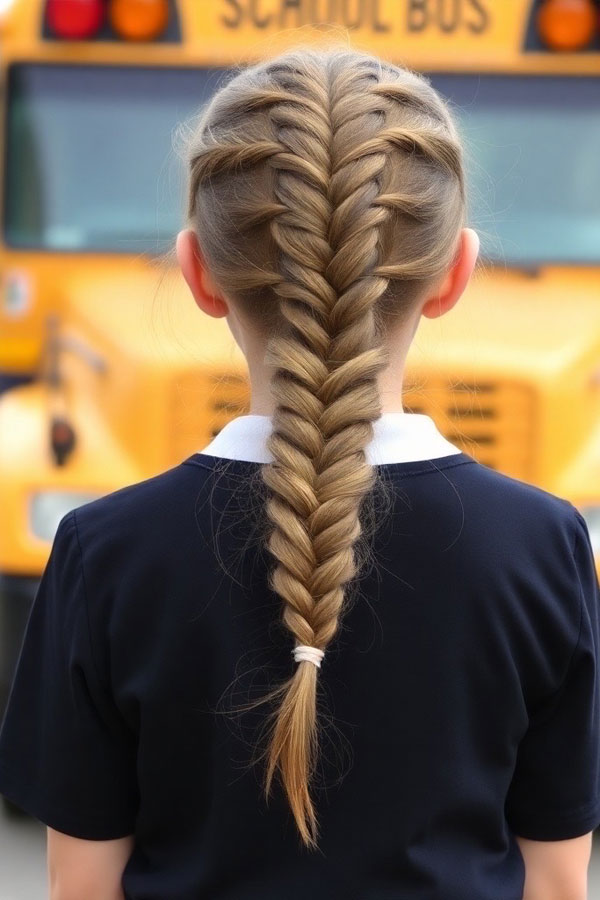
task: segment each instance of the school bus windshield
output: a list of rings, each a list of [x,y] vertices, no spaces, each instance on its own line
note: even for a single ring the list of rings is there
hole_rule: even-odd
[[[4,229],[8,246],[56,251],[162,252],[181,222],[183,206],[182,166],[172,148],[173,131],[178,122],[194,114],[214,90],[220,74],[216,70],[20,64],[9,69]]]
[[[162,253],[182,223],[184,193],[181,163],[172,150],[173,131],[178,122],[197,112],[219,83],[224,70],[21,64],[11,67],[8,82],[7,146],[4,222],[4,242],[13,247],[59,251]],[[588,77],[434,74],[431,82],[452,102],[466,146],[469,199],[469,224],[481,231],[483,256],[507,264],[532,266],[555,262],[599,264],[600,260],[600,119],[595,112],[600,91],[600,79]]]

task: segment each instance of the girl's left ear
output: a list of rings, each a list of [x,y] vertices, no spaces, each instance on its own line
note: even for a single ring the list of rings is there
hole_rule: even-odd
[[[463,228],[461,232],[457,254],[444,279],[433,295],[426,300],[421,310],[421,314],[432,319],[442,315],[454,306],[464,291],[468,283],[475,266],[479,251],[480,242],[477,232],[470,228]]]
[[[199,246],[196,234],[192,229],[184,229],[177,235],[176,248],[177,259],[183,275],[198,307],[204,312],[212,317],[219,318],[227,316],[230,312],[227,304],[212,282]]]

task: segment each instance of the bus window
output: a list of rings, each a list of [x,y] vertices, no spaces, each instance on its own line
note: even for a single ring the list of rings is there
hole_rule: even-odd
[[[469,224],[482,232],[482,252],[488,259],[518,266],[535,266],[547,263],[600,264],[600,118],[597,114],[600,98],[600,77],[579,77],[435,74],[430,76],[432,83],[449,99],[458,115],[469,148],[467,164],[471,203]]]
[[[179,163],[172,151],[172,133],[177,123],[200,109],[219,81],[221,70],[19,64],[10,68],[8,88],[6,191],[3,238],[10,247],[59,251],[162,252],[181,222],[183,194]]]
[[[11,68],[9,78],[5,229],[5,242],[12,247],[67,251],[163,252],[182,222],[181,166],[171,151],[172,132],[177,122],[197,111],[215,88],[224,70],[19,64]],[[598,264],[600,260],[600,120],[595,113],[600,95],[600,78],[591,77],[430,74],[430,79],[455,107],[468,145],[469,224],[481,231],[483,256],[510,266],[535,266],[547,263]]]

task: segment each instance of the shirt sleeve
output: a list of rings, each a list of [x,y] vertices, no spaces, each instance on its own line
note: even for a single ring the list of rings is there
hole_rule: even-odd
[[[54,829],[76,837],[93,840],[115,839],[134,833],[138,801],[136,785],[136,742],[96,672],[86,602],[84,573],[75,517],[73,510],[61,519],[28,619],[0,735],[0,792],[22,809]]]
[[[594,830],[600,823],[600,590],[588,527],[581,513],[571,504],[575,517],[575,538],[573,548],[573,588],[579,595],[580,624],[578,639],[571,656],[566,676],[559,690],[553,694],[536,714],[518,748],[517,761],[505,807],[508,824],[516,835],[535,840],[557,840],[573,838]]]

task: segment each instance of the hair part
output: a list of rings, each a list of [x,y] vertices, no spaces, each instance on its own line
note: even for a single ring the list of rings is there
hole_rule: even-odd
[[[265,364],[270,368],[275,411],[268,447],[274,462],[262,465],[262,478],[267,489],[268,548],[275,561],[269,584],[282,600],[282,621],[296,642],[325,650],[338,631],[348,585],[357,574],[357,543],[362,533],[361,512],[376,483],[377,469],[367,463],[365,450],[381,412],[378,377],[389,361],[383,344],[388,328],[403,320],[452,263],[466,212],[462,149],[448,106],[425,77],[358,51],[301,47],[239,72],[215,94],[186,142],[189,171],[188,216],[216,286],[268,336]],[[319,824],[309,790],[318,757],[317,666],[305,659],[295,664],[291,676],[259,702],[278,701],[271,716],[264,789],[268,799],[274,775],[278,771],[303,843],[316,849]]]

